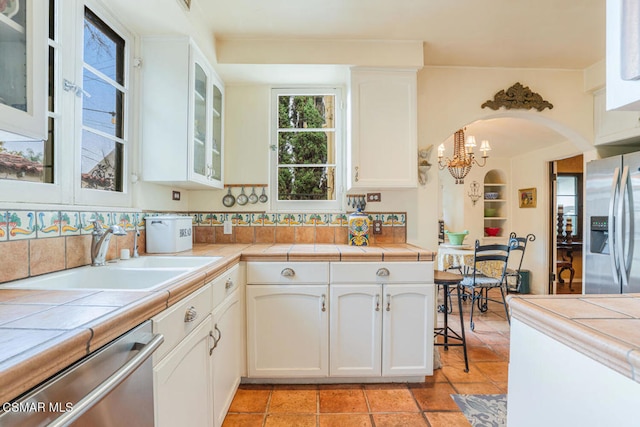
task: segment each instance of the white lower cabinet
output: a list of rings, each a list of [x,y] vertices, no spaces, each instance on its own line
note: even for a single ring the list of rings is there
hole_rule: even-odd
[[[323,377],[328,375],[328,285],[258,285],[248,284],[246,291],[247,299],[247,343],[248,373],[249,377],[273,378],[278,377]]]
[[[329,263],[248,263],[247,310],[247,344],[248,376],[252,378],[370,377],[401,377],[431,375],[433,371],[434,286],[432,262],[364,263],[330,262],[330,275],[327,269]],[[314,269],[316,274],[309,275],[305,264]],[[303,279],[314,283],[301,283]],[[330,284],[321,284],[330,279]]]
[[[330,273],[331,313],[331,356],[330,360],[331,374],[335,376],[371,376],[396,377],[433,374],[433,338],[435,297],[432,262],[341,262],[331,264]]]
[[[332,285],[330,303],[330,375],[335,376],[379,376],[381,372],[382,340],[382,293],[380,285]]]
[[[193,427],[221,426],[244,372],[244,341],[245,333],[243,316],[244,310],[244,273],[237,264],[216,277],[201,288],[153,318],[154,333],[163,333],[165,341],[153,357],[155,412],[155,426],[160,427],[171,427],[182,425]]]
[[[433,360],[434,298],[434,286],[430,284],[394,284],[383,286],[383,292],[385,297],[383,323],[383,335],[382,376],[388,376],[430,375],[433,373]]]
[[[244,333],[242,319],[242,305],[239,297],[240,291],[236,289],[213,313],[213,326],[214,346],[212,350],[213,384],[213,415],[215,427],[221,426],[240,382],[242,370],[242,337]]]
[[[408,284],[378,285],[363,284],[359,285],[347,285],[331,284],[330,372],[332,376],[352,377],[357,376],[407,376],[432,374],[433,350],[433,316],[434,298],[432,285],[412,285]]]
[[[211,345],[210,333],[211,329],[211,317],[209,314],[203,322],[195,329],[153,368],[154,383],[155,423],[156,427],[193,426],[212,426],[211,402],[213,401],[212,386],[211,359],[209,352]]]

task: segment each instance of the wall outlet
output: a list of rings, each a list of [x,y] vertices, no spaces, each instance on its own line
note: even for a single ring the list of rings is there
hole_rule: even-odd
[[[367,193],[367,202],[380,202],[381,200],[381,193]]]
[[[373,234],[382,234],[382,221],[380,220],[374,220],[373,223]]]
[[[232,234],[232,221],[228,220],[225,220],[223,224],[223,234]]]
[[[181,193],[178,191],[172,191],[172,200],[177,201],[179,201],[181,198]]]

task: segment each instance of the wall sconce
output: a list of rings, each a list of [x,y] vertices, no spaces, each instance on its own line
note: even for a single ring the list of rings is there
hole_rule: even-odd
[[[418,177],[420,185],[426,185],[427,181],[427,173],[431,167],[431,163],[429,161],[430,156],[433,149],[433,145],[431,143],[427,148],[423,149],[419,149],[418,154]]]
[[[468,194],[468,195],[472,201],[473,205],[475,206],[477,201],[481,198],[483,194],[480,190],[480,185],[477,181],[473,181],[470,185],[470,190]]]

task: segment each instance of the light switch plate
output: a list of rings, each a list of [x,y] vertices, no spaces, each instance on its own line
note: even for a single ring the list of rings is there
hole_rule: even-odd
[[[223,234],[232,234],[232,223],[230,220],[226,220],[223,224]]]
[[[172,200],[177,201],[179,201],[181,198],[181,193],[178,191],[172,191]]]

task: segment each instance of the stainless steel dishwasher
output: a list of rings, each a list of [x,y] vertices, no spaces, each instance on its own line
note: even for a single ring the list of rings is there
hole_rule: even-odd
[[[147,321],[69,367],[15,400],[4,404],[0,409],[0,426],[43,426],[106,427],[127,425],[141,427],[154,425],[153,380],[150,355],[163,343],[163,335],[153,335],[151,321]]]

